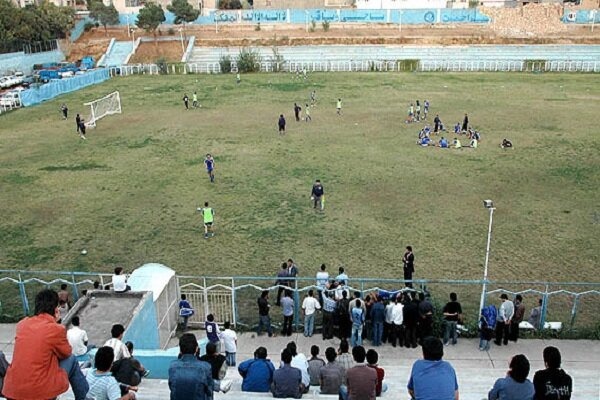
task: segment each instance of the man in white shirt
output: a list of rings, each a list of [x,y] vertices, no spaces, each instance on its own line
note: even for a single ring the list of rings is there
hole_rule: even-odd
[[[316,310],[320,309],[321,307],[318,301],[313,297],[314,293],[312,289],[308,291],[308,296],[304,300],[302,306],[305,315],[304,324],[304,337],[311,337],[313,333],[314,327],[314,321]]]
[[[495,342],[497,346],[502,344],[507,345],[508,343],[509,329],[511,321],[514,315],[514,306],[513,302],[508,300],[507,294],[503,293],[500,297],[502,303],[499,308],[496,327],[496,337]]]
[[[385,308],[384,334],[382,340],[384,342],[391,342],[393,335],[393,320],[392,313],[395,303],[390,299],[387,304]]]
[[[393,347],[396,347],[396,342],[398,342],[399,346],[402,347],[404,342],[403,321],[403,305],[401,302],[401,295],[398,295],[395,299],[394,303],[391,309],[392,330],[391,337],[391,342]]]
[[[310,384],[310,376],[308,372],[308,361],[306,357],[303,353],[298,353],[296,343],[292,341],[287,344],[286,348],[292,353],[293,359],[292,357],[291,367],[299,369],[301,372],[302,379],[302,383],[304,387],[304,393],[308,392]]]
[[[103,346],[108,346],[113,348],[114,352],[114,358],[113,363],[123,358],[130,358],[131,354],[126,346],[122,341],[123,336],[124,332],[124,327],[120,324],[114,324],[111,329],[111,334],[112,338],[107,341]]]
[[[237,339],[236,332],[230,329],[230,322],[226,321],[224,324],[224,331],[220,333],[220,338],[223,340],[227,366],[236,366]]]
[[[124,274],[122,274],[123,268],[121,267],[116,267],[114,270],[114,274],[112,277],[112,281],[113,289],[115,293],[122,293],[131,290],[131,287],[127,283],[127,276]]]
[[[68,341],[72,348],[72,354],[77,357],[85,355],[92,347],[88,345],[88,337],[86,331],[81,329],[79,326],[80,324],[80,320],[78,316],[74,316],[71,321],[72,327],[67,332],[67,337]]]
[[[337,277],[334,279],[341,285],[347,285],[349,277],[348,276],[345,272],[345,270],[343,266],[340,266],[339,269],[339,273]]]
[[[319,300],[319,301],[322,305],[323,302],[323,291],[329,287],[329,274],[326,270],[326,265],[322,264],[320,268],[320,270],[316,275],[316,284],[318,288]]]

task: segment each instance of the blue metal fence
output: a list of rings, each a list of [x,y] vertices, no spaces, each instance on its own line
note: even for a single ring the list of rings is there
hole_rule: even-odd
[[[594,328],[599,324],[597,310],[600,305],[600,282],[565,282],[487,281],[486,304],[495,304],[501,292],[511,295],[522,294],[528,309],[537,306],[538,300],[542,299],[541,326],[547,321],[556,321],[571,329]],[[206,313],[215,313],[218,321],[230,320],[237,325],[252,327],[257,322],[256,300],[263,290],[270,291],[272,303],[279,288],[275,283],[275,277],[218,277],[178,276],[179,291],[186,294],[198,312],[190,322],[202,325]],[[40,290],[49,287],[58,288],[63,283],[68,285],[74,301],[78,299],[84,289],[93,289],[93,281],[98,281],[102,287],[110,283],[111,275],[102,273],[0,270],[0,301],[4,308],[2,314],[17,318],[31,313],[33,296]],[[445,303],[450,292],[457,292],[469,321],[477,322],[479,299],[483,280],[413,280],[415,288],[425,288],[439,305]],[[364,295],[382,290],[391,292],[406,290],[404,281],[400,279],[350,278],[348,291],[358,291]],[[308,290],[317,288],[315,278],[296,278],[287,289],[292,290],[295,303],[296,326],[301,325],[299,320],[301,300]],[[276,325],[281,317],[273,310],[272,317]]]

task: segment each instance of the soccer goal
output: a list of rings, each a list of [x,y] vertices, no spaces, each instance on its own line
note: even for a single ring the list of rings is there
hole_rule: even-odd
[[[120,95],[118,91],[116,91],[102,98],[83,104],[86,106],[90,106],[91,111],[90,115],[85,123],[86,126],[91,127],[95,127],[97,121],[106,116],[114,114],[121,114],[121,106]]]

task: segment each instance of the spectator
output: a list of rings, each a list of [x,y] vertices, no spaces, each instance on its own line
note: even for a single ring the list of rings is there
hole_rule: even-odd
[[[363,326],[365,319],[365,313],[363,309],[363,305],[360,299],[354,299],[354,306],[351,311],[352,328],[351,337],[351,346],[354,347],[358,345],[362,345],[362,334]]]
[[[226,362],[228,366],[236,366],[237,339],[236,332],[230,329],[230,322],[225,320],[224,326],[224,330],[221,334],[221,338],[223,341],[225,352]]]
[[[338,319],[339,329],[338,335],[340,339],[347,339],[350,335],[351,323],[349,313],[349,301],[347,298],[347,291],[344,290],[342,293],[342,298],[338,302],[336,311]]]
[[[445,305],[443,309],[444,323],[444,332],[443,337],[444,345],[448,345],[451,337],[453,346],[457,343],[457,325],[459,321],[462,311],[461,304],[457,300],[457,294],[453,292],[450,295],[450,301]]]
[[[534,387],[531,381],[527,379],[530,369],[530,365],[528,360],[524,355],[520,354],[512,358],[509,365],[509,370],[506,377],[498,379],[488,394],[488,400],[532,400],[534,397]]]
[[[96,280],[93,283],[93,289],[96,290],[103,290],[103,286],[102,288],[100,281]]]
[[[393,347],[397,347],[397,343],[401,348],[404,343],[403,320],[403,305],[400,300],[403,298],[403,294],[398,294],[394,300],[394,304],[392,308],[392,313],[391,315],[392,323],[391,342]]]
[[[413,280],[413,273],[415,272],[414,265],[414,255],[412,251],[412,246],[406,246],[406,251],[403,256],[403,269],[405,284],[406,287],[413,288],[412,278]]]
[[[371,295],[366,295],[365,298],[364,303],[366,310],[364,313],[365,319],[362,335],[363,340],[372,338],[371,310],[377,298],[375,292]]]
[[[551,346],[547,346],[543,351],[543,358],[546,369],[537,371],[534,376],[533,381],[535,393],[535,400],[570,400],[572,392],[572,379],[565,371],[560,368],[561,364],[561,355],[558,348]]]
[[[379,297],[372,307],[370,313],[373,333],[372,338],[372,344],[375,346],[381,346],[382,342],[383,329],[385,318],[385,308],[383,304],[383,298]]]
[[[123,358],[130,358],[131,356],[128,349],[122,341],[125,329],[122,324],[114,324],[111,329],[111,334],[112,338],[107,341],[103,346],[109,346],[113,348],[114,352],[114,361],[117,361]]]
[[[354,291],[353,295],[353,299],[349,301],[348,310],[350,314],[353,308],[358,300],[361,304],[360,308],[361,307],[364,313],[365,311],[366,313],[366,306],[363,301],[362,303],[360,300],[361,296],[361,292],[357,291]]]
[[[291,278],[296,278],[298,274],[298,268],[297,266],[291,258],[290,257],[287,261],[287,266],[288,276]],[[294,280],[289,280],[289,286],[291,286],[294,284]]]
[[[320,369],[325,365],[325,361],[318,357],[320,349],[317,345],[311,345],[311,357],[308,361],[308,371],[310,379],[310,386],[318,386],[320,383]]]
[[[500,147],[504,149],[507,148],[512,148],[513,146],[512,142],[509,140],[505,138],[504,138],[501,143]]]
[[[132,400],[136,398],[135,393],[137,387],[130,387],[126,389],[124,395],[122,389],[116,379],[112,376],[111,369],[114,357],[114,352],[113,347],[105,346],[98,349],[94,360],[95,368],[87,373],[86,378],[89,388],[86,398],[114,400]]]
[[[517,294],[513,303],[514,307],[514,315],[511,321],[509,332],[509,340],[516,342],[518,341],[519,333],[519,324],[523,321],[525,312],[525,306],[523,303],[523,299],[521,295]]]
[[[67,304],[64,300],[59,300],[58,313],[59,311],[59,318],[58,322],[61,323],[64,319],[68,313],[69,309],[69,308]]]
[[[86,380],[81,371],[67,339],[65,327],[57,323],[58,317],[58,295],[55,291],[47,289],[38,293],[35,298],[34,316],[25,318],[17,324],[12,362],[6,371],[2,393],[6,398],[15,399],[49,399],[54,398],[68,390],[70,384],[76,400],[84,400],[89,387]]]
[[[383,343],[391,343],[393,335],[393,323],[392,314],[394,306],[394,302],[389,299],[388,298],[385,308],[384,331],[382,339]]]
[[[149,370],[145,370],[139,361],[133,357],[134,344],[128,340],[125,345],[131,357],[127,358],[122,358],[114,362],[111,368],[111,371],[116,380],[121,383],[131,386],[136,386],[140,384],[142,377],[146,377],[150,372]]]
[[[323,303],[323,294],[325,290],[329,287],[329,274],[326,270],[326,265],[322,264],[320,268],[320,270],[316,275],[316,282],[318,293],[318,298],[320,303]]]
[[[179,340],[180,353],[178,359],[171,362],[168,373],[168,383],[170,391],[170,400],[208,400],[213,398],[213,388],[214,384],[212,376],[212,372],[210,364],[197,358],[199,351],[198,343],[196,337],[190,333],[184,333]]]
[[[339,269],[339,273],[336,277],[335,280],[340,284],[345,286],[348,284],[348,280],[349,278],[347,274],[346,275],[345,270],[343,266],[340,266]]]
[[[286,290],[284,296],[281,300],[283,319],[282,336],[291,336],[293,330],[292,326],[294,314],[294,307],[295,303],[292,297],[292,290]]]
[[[406,303],[403,308],[403,321],[405,337],[404,340],[404,344],[406,348],[417,348],[417,333],[419,317],[418,304],[418,299],[411,299],[410,295],[407,295],[407,299]]]
[[[321,307],[318,301],[314,297],[314,292],[311,288],[308,292],[308,296],[304,300],[302,306],[303,311],[305,316],[304,321],[304,337],[312,337],[314,329],[314,324],[315,314]]]
[[[329,292],[324,294],[323,301],[323,319],[322,323],[323,329],[323,340],[333,339],[334,314],[336,307],[336,303],[333,297],[333,292]]]
[[[343,339],[340,343],[337,360],[338,366],[339,364],[343,371],[343,379],[342,383],[346,385],[346,373],[354,364],[353,356],[349,354],[349,344],[347,340]]]
[[[409,394],[413,400],[458,400],[459,396],[458,385],[455,371],[451,364],[442,360],[443,354],[443,344],[439,339],[429,336],[422,341],[423,360],[418,360],[413,364],[409,381],[407,386]]]
[[[69,293],[67,290],[68,287],[67,284],[62,283],[60,287],[60,291],[58,293],[59,301],[59,305],[61,300],[67,305],[67,310],[71,308],[72,304]]]
[[[274,398],[301,398],[304,391],[304,387],[302,383],[302,374],[300,370],[292,366],[291,367],[292,357],[291,353],[286,347],[281,354],[281,359],[282,363],[281,367],[274,372],[273,377],[273,381],[271,389]]]
[[[340,389],[340,399],[345,400],[351,399],[358,400],[375,400],[376,396],[377,381],[378,383],[377,373],[373,368],[369,368],[365,361],[366,353],[364,347],[360,346],[355,346],[352,351],[353,357],[356,364],[355,366],[346,371],[347,382],[346,386],[342,385]]]
[[[214,322],[214,314],[208,314],[206,318],[205,325],[206,334],[208,339],[210,343],[214,343],[217,348],[217,352],[220,352],[220,340],[219,336],[221,332],[220,331],[217,323]]]
[[[534,307],[531,311],[529,316],[528,321],[536,330],[541,329],[540,322],[541,324],[541,318],[543,299],[539,299],[538,302],[538,306]]]
[[[67,339],[72,349],[72,354],[77,357],[78,361],[84,361],[88,358],[83,357],[88,353],[90,349],[96,347],[92,345],[88,345],[88,337],[86,331],[80,328],[80,320],[79,316],[74,316],[71,320],[72,327],[67,331]]]
[[[253,359],[246,360],[239,364],[238,371],[243,378],[242,387],[242,391],[249,392],[269,392],[273,380],[273,376],[275,369],[273,364],[267,358],[267,351],[265,347],[260,347],[255,350]]]
[[[500,297],[502,302],[499,308],[496,326],[496,337],[495,341],[496,345],[502,345],[500,344],[508,345],[510,323],[514,315],[514,304],[508,300],[507,294],[503,293]]]
[[[191,305],[187,299],[186,294],[181,294],[181,299],[179,302],[179,314],[183,319],[183,331],[186,331],[188,327],[188,321],[190,317],[194,315],[195,311],[191,306]]]
[[[306,392],[307,392],[310,385],[310,376],[308,372],[308,361],[305,355],[297,352],[297,347],[296,343],[292,341],[287,344],[286,349],[288,349],[292,355],[291,366],[296,368],[300,370],[302,374],[302,383],[304,387]]]
[[[420,301],[418,305],[419,317],[419,323],[420,337],[422,341],[425,337],[432,336],[433,330],[433,320],[434,308],[431,302],[427,299],[422,291],[419,295],[419,299]]]
[[[278,285],[278,291],[277,295],[276,306],[280,306],[281,296],[286,291],[285,287],[289,285],[288,278],[289,277],[288,270],[288,266],[285,262],[281,264],[281,268],[277,275],[277,278],[275,284]]]
[[[127,276],[124,274],[122,274],[124,268],[120,267],[116,267],[114,270],[114,274],[112,277],[112,281],[113,289],[115,293],[123,293],[131,290],[131,287],[127,283]]]
[[[213,391],[220,391],[226,394],[230,389],[232,384],[232,380],[225,380],[227,369],[226,358],[219,353],[217,345],[213,341],[206,344],[206,354],[200,357],[200,361],[204,361],[211,365],[211,371],[213,382]]]
[[[259,317],[259,322],[257,330],[257,336],[260,336],[263,326],[264,326],[267,331],[269,337],[273,336],[269,313],[270,307],[270,303],[269,305],[268,300],[269,292],[265,289],[261,294],[257,301],[258,305]]]
[[[378,355],[377,351],[371,349],[366,352],[366,359],[369,367],[374,369],[377,373],[377,377],[376,396],[380,396],[388,390],[388,385],[383,382],[385,375],[384,369],[378,366]]]
[[[328,347],[325,352],[327,364],[322,367],[319,372],[320,388],[321,394],[339,394],[340,387],[344,381],[345,377],[345,371],[336,361],[337,353],[333,347]]]
[[[495,325],[497,320],[497,314],[495,306],[491,305],[482,309],[481,315],[479,321],[480,336],[479,351],[488,351],[490,348],[490,342],[493,338]]]

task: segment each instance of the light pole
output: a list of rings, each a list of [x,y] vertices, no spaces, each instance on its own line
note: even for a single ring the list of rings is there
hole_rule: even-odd
[[[403,11],[401,10],[399,10],[399,31],[401,34],[402,24],[402,17]]]
[[[309,11],[307,10],[305,10],[305,24],[306,32],[309,32]]]
[[[489,210],[489,223],[487,241],[485,260],[484,267],[484,272],[482,290],[479,309],[478,314],[478,321],[485,302],[485,296],[487,284],[488,274],[488,268],[490,248],[492,228],[493,218],[493,213],[495,209],[494,205],[492,200],[484,200],[483,203],[485,208]]]
[[[180,38],[182,49],[183,54],[185,54],[184,40],[183,37],[183,28],[179,28]]]

